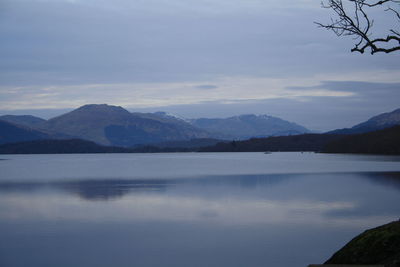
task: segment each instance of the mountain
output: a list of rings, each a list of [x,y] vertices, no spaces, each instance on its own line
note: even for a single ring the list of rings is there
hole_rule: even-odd
[[[103,104],[99,105],[92,104],[83,106],[70,112],[46,121],[40,118],[28,115],[19,116],[11,115],[0,116],[0,118],[16,125],[32,128],[46,134],[50,139],[68,139],[75,138],[93,141],[99,144],[128,147],[138,145],[161,144],[173,142],[165,146],[176,145],[180,147],[187,145],[191,148],[200,144],[197,140],[193,143],[192,139],[245,139],[253,137],[258,137],[301,134],[309,131],[300,125],[269,116],[244,115],[221,119],[207,119],[207,118],[187,120],[163,112],[149,113],[132,113],[120,107]],[[191,141],[188,143],[173,144],[175,141]],[[215,144],[218,140],[214,140],[209,145]],[[12,141],[26,141],[25,139],[17,140]]]
[[[311,132],[303,126],[274,117],[265,115],[256,115],[250,114],[248,115],[243,115],[226,118],[217,118],[213,119],[203,118],[190,120],[192,124],[197,127],[205,130],[213,134],[216,138],[235,139],[245,139],[255,137],[277,136],[282,135],[293,135]]]
[[[391,127],[400,124],[400,109],[397,109],[391,112],[385,113],[375,116],[364,122],[356,125],[351,128],[340,129],[329,132],[329,133],[340,134],[353,134],[364,133],[378,130]]]
[[[41,127],[39,126],[47,121],[41,118],[29,115],[2,115],[4,116],[0,116],[0,120],[6,121],[14,124],[21,125],[32,128],[39,127]]]
[[[45,122],[41,127],[46,131],[61,133],[78,138],[93,141],[99,144],[129,147],[134,145],[177,140],[187,140],[195,138],[205,138],[210,137],[208,133],[176,118],[157,116],[156,114],[138,113],[131,113],[121,107],[103,104],[99,105],[92,104],[83,106],[66,114],[53,118]]]
[[[4,121],[0,120],[0,144],[25,141],[43,139],[50,138],[48,134],[26,127],[17,125]]]
[[[159,111],[158,112],[152,113],[141,113],[137,112],[135,113],[131,113],[133,114],[140,117],[145,118],[157,120],[161,122],[171,123],[176,124],[187,126],[188,126],[188,121],[184,119],[179,117],[165,112]]]
[[[181,130],[189,133],[190,132],[194,135],[198,134],[199,132],[204,137],[208,136],[209,138],[210,134],[204,130],[201,129],[194,126],[189,122],[186,120],[167,113],[165,112],[156,112],[154,113],[131,113],[134,115],[144,119],[148,119],[157,121],[161,123],[163,123],[175,125],[181,129]]]
[[[342,137],[327,144],[322,152],[329,153],[335,153],[378,154],[383,154],[400,155],[400,125],[398,125],[393,127],[371,132],[360,134],[342,136]]]

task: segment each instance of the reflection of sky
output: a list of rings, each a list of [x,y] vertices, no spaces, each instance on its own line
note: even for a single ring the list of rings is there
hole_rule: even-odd
[[[129,195],[112,203],[92,202],[86,202],[76,198],[56,195],[21,195],[1,196],[1,219],[24,220],[41,220],[106,221],[180,221],[213,222],[228,224],[282,223],[290,219],[295,223],[321,223],[323,213],[338,210],[346,210],[354,208],[354,204],[349,202],[276,201],[258,200],[238,200],[234,198],[226,198],[218,201],[201,198],[179,196],[175,197],[158,195]]]
[[[50,183],[9,183],[0,185],[0,263],[4,266],[26,266],[26,261],[32,266],[83,266],[216,266],[265,266],[288,267],[306,266],[311,263],[322,263],[349,240],[366,229],[397,219],[400,210],[397,204],[400,200],[399,187],[399,173],[386,174],[352,173],[348,174],[326,174],[222,176],[158,181],[152,183],[147,180],[109,180]]]
[[[190,154],[178,154],[151,155],[155,169],[169,166],[171,170],[155,179],[153,170],[146,172],[144,166],[150,165],[149,155],[79,155],[3,156],[12,160],[1,161],[0,194],[0,266],[14,267],[31,266],[87,267],[126,266],[207,266],[252,267],[260,266],[291,267],[306,266],[311,263],[322,263],[354,236],[366,229],[397,219],[400,213],[399,202],[400,172],[375,172],[381,169],[399,168],[395,158],[329,155],[290,153],[275,153],[268,155],[254,153]],[[98,177],[86,177],[92,166],[98,165],[97,173],[106,172]],[[112,176],[107,168],[114,163],[121,169]],[[45,173],[56,168],[63,162],[65,167],[57,172]],[[203,175],[215,166],[217,173]],[[37,176],[39,167],[42,167],[43,177]],[[191,171],[202,175],[184,176]],[[172,178],[172,168],[180,175]],[[209,162],[209,169],[201,170]],[[28,178],[29,171],[34,176]]]
[[[232,225],[281,224],[295,224],[318,225],[325,223],[332,225],[357,227],[378,224],[396,218],[400,210],[394,203],[400,202],[400,195],[396,186],[400,184],[399,174],[354,174],[320,174],[248,176],[221,176],[182,180],[162,180],[158,181],[140,180],[110,180],[52,183],[10,183],[2,185],[0,197],[0,219],[5,220],[28,221],[47,220],[51,221],[122,222],[154,221],[161,222],[185,222],[214,223]],[[376,184],[375,179],[383,185]]]
[[[237,175],[287,173],[360,172],[396,171],[400,171],[399,157],[320,154],[310,153],[273,153],[268,155],[261,153],[174,153],[166,154],[134,154],[56,155],[5,155],[1,157],[9,160],[0,161],[0,167],[2,171],[0,175],[0,181],[49,181],[95,179],[161,179],[184,178],[215,175]]]

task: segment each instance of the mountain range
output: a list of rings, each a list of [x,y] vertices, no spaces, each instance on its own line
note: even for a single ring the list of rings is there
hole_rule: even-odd
[[[253,115],[244,115],[223,119],[204,119],[186,120],[169,115],[163,112],[149,113],[132,113],[122,107],[103,104],[92,104],[83,106],[60,116],[47,120],[28,115],[20,116],[6,115],[0,117],[0,121],[8,124],[0,124],[0,143],[4,143],[42,139],[68,139],[77,138],[92,141],[102,145],[129,147],[137,145],[174,142],[181,141],[216,138],[223,139],[242,139],[259,136],[285,135],[309,132],[309,130],[299,125],[277,118],[264,115],[259,116]],[[27,131],[24,137],[19,140],[8,133],[18,130]],[[9,129],[15,126],[14,130]]]
[[[191,151],[204,152],[306,151],[316,151],[333,153],[400,154],[400,129],[399,110],[378,115],[349,129],[341,129],[323,134],[307,133],[294,135],[278,136],[271,135],[267,137],[252,138],[244,140],[225,141],[208,137],[214,134],[218,135],[229,134],[229,131],[210,131],[211,125],[217,129],[216,125],[231,125],[232,132],[237,129],[233,125],[241,126],[250,125],[243,131],[239,131],[235,136],[241,136],[245,133],[260,127],[257,123],[268,121],[280,124],[293,125],[298,129],[298,125],[267,116],[245,115],[223,119],[199,119],[207,126],[209,131],[199,128],[201,123],[186,120],[172,116],[162,112],[154,113],[131,113],[120,107],[104,105],[87,105],[73,111],[47,121],[30,116],[6,116],[0,117],[0,154],[37,153],[127,153],[160,152],[187,152]],[[265,134],[267,129],[263,129]]]
[[[204,118],[188,120],[176,117],[163,112],[149,113],[132,113],[121,107],[103,104],[99,105],[92,104],[83,106],[60,116],[47,120],[28,115],[20,116],[6,115],[0,117],[0,144],[47,139],[81,139],[94,142],[100,145],[107,146],[130,147],[144,145],[162,148],[196,148],[214,145],[223,140],[234,140],[238,141],[253,138],[260,138],[278,136],[296,136],[302,134],[310,134],[309,130],[302,126],[282,119],[265,115],[243,115],[226,118]],[[325,133],[329,135],[344,135],[364,133],[383,129],[400,124],[400,108],[391,112],[381,114],[351,128],[341,129]],[[311,136],[302,137],[305,147],[316,138],[323,141],[326,137],[315,137]],[[289,140],[297,142],[295,137],[287,139],[271,139],[275,144],[285,143]]]

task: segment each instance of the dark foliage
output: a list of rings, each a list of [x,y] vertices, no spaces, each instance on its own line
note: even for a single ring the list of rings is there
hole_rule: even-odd
[[[194,152],[198,149],[197,148],[185,147],[160,147],[149,145],[145,145],[136,147],[131,151],[134,153],[162,153],[181,152]]]
[[[400,266],[400,221],[396,221],[373,229],[368,230],[356,237],[337,252],[325,263],[328,264],[350,264],[359,265],[382,264],[386,267],[396,267]]]
[[[141,146],[133,148],[129,148],[112,146],[105,146],[97,144],[95,142],[78,139],[58,140],[50,139],[38,140],[14,143],[9,143],[0,145],[0,154],[62,154],[95,153],[155,153],[178,152],[193,152],[197,148],[175,147],[164,147],[162,148],[154,146]]]
[[[387,154],[396,155],[400,154],[400,126],[396,126],[394,127],[372,132],[361,134],[345,136],[339,139],[333,141],[326,145],[323,152],[330,153],[352,153],[375,154]]]
[[[200,149],[199,152],[242,152],[283,151],[321,151],[327,143],[341,137],[340,135],[326,134],[303,134],[301,135],[285,136],[262,138],[254,138],[243,141],[221,142],[216,145]]]
[[[192,148],[194,149],[208,146],[212,146],[220,142],[224,141],[220,139],[208,138],[195,138],[197,139],[186,140],[174,141],[170,141],[152,144],[152,146],[155,146],[161,148]]]
[[[5,144],[0,146],[0,154],[57,154],[80,153],[127,153],[132,152],[132,150],[118,147],[111,147],[99,145],[93,142],[77,139],[71,139],[67,140],[39,140],[23,142]]]
[[[215,145],[206,147],[199,147],[190,143],[171,143],[170,146],[160,146],[148,145],[138,146],[134,148],[128,148],[104,146],[88,141],[78,139],[60,140],[40,140],[5,144],[0,146],[0,154],[37,154],[70,153],[154,153],[177,152],[262,152],[269,151],[273,152],[278,151],[307,151],[331,153],[352,153],[375,154],[400,154],[400,125],[395,127],[373,132],[363,134],[353,135],[317,134],[309,134],[262,138],[253,138],[248,140],[242,141],[220,142]],[[194,140],[193,143],[199,145],[204,141]]]

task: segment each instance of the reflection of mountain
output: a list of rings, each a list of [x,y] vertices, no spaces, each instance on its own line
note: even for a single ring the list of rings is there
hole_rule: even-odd
[[[166,180],[110,180],[92,181],[88,180],[86,181],[72,182],[68,182],[57,185],[62,189],[79,196],[83,199],[92,201],[101,200],[111,200],[115,199],[120,198],[129,193],[135,192],[164,191],[166,187],[172,185],[172,181]]]
[[[234,188],[238,189],[242,194],[246,191],[253,196],[253,190],[257,190],[263,192],[262,188],[266,189],[287,183],[293,180],[301,180],[307,177],[318,177],[325,179],[324,177],[331,177],[331,174],[270,174],[268,175],[228,175],[173,179],[115,179],[89,180],[58,182],[31,182],[25,183],[19,182],[15,182],[0,183],[0,192],[32,192],[42,190],[60,190],[78,196],[83,199],[91,201],[104,200],[112,200],[120,198],[128,194],[155,192],[165,192],[173,186],[177,190],[184,194],[188,193],[193,194],[204,194],[203,190],[207,190],[208,197],[217,198],[229,191],[231,193]],[[378,185],[382,185],[392,189],[400,190],[400,172],[386,173],[374,173],[340,174],[340,176],[349,175],[349,180],[353,177],[359,177],[362,179],[366,179]],[[344,215],[348,216],[349,212],[359,216],[355,210],[347,210],[343,211],[336,211],[326,216],[340,216]],[[316,192],[314,192],[307,197],[312,198],[320,199],[321,195]],[[369,211],[373,212],[374,205],[372,202],[369,209],[363,209],[363,212]],[[324,200],[328,201],[333,197],[338,197],[339,191]],[[281,197],[271,191],[269,197]],[[289,196],[281,196],[286,199]],[[346,190],[341,193],[346,194]],[[227,191],[226,192],[226,188],[231,188]],[[370,201],[374,202],[373,197]],[[346,214],[338,214],[342,212]]]
[[[282,183],[293,178],[296,175],[280,174],[270,174],[268,175],[231,175],[211,176],[203,177],[181,180],[181,183],[189,184],[194,185],[209,186],[226,185],[230,186],[239,187],[243,189],[250,189],[260,187],[265,187],[274,186]]]
[[[35,183],[14,183],[10,182],[4,183],[0,183],[0,191],[9,192],[30,192],[47,189],[52,190],[60,190],[77,195],[81,198],[87,200],[111,200],[122,197],[131,192],[138,192],[161,191],[165,190],[166,187],[174,184],[174,181],[170,180],[119,180],[112,179],[108,180],[89,180],[65,182],[43,183],[39,182]]]
[[[234,188],[240,190],[241,194],[247,191],[249,195],[254,195],[253,191],[259,190],[260,193],[264,194],[262,188],[266,189],[287,183],[295,178],[304,179],[304,177],[319,177],[323,178],[325,174],[271,174],[269,175],[239,175],[211,176],[181,179],[114,179],[53,182],[49,183],[43,182],[16,183],[12,182],[0,183],[0,192],[33,192],[41,190],[60,190],[89,201],[97,201],[101,200],[108,201],[121,198],[128,194],[156,192],[165,192],[173,186],[183,194],[203,194],[206,189],[209,198],[219,198],[228,192],[232,193]],[[393,189],[400,190],[400,173],[370,173],[356,174],[361,178]],[[354,208],[349,210],[337,211],[325,215],[337,217],[347,216],[351,213],[354,215],[361,216]],[[362,209],[363,213],[368,212],[368,214],[374,211],[374,204],[370,202],[369,209]],[[318,199],[321,195],[314,193],[309,195],[310,198],[317,197]],[[271,192],[268,197],[280,198],[275,194]],[[349,174],[351,179],[355,174]],[[287,195],[282,197],[287,199]]]
[[[371,173],[365,174],[365,177],[371,181],[377,184],[382,185],[399,190],[400,190],[400,172],[386,172],[382,173]]]
[[[293,175],[233,175],[228,176],[212,176],[183,179],[119,179],[97,180],[88,180],[64,182],[44,183],[39,182],[25,183],[16,183],[10,182],[4,183],[0,183],[0,192],[32,192],[45,189],[50,190],[61,190],[76,195],[85,200],[93,201],[102,200],[112,200],[120,198],[131,193],[164,192],[170,187],[174,185],[201,187],[207,186],[211,188],[217,188],[216,196],[220,197],[219,190],[223,187],[227,186],[251,190],[260,187],[270,187],[284,182],[294,177]]]

